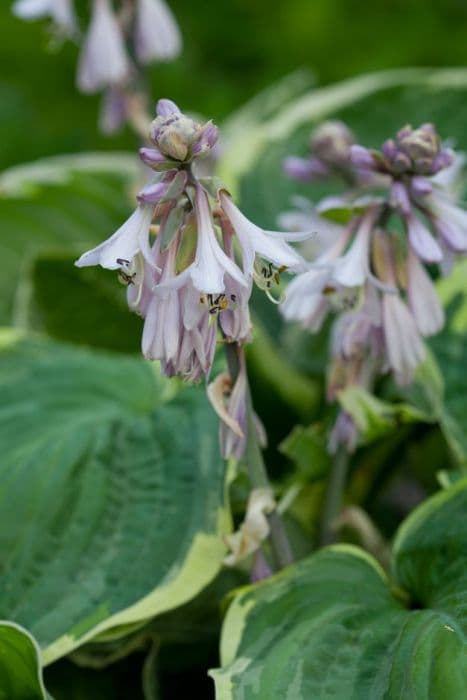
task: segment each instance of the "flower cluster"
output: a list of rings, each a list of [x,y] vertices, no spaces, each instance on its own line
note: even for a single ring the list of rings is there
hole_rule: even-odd
[[[273,293],[282,270],[299,271],[305,267],[304,259],[285,241],[303,239],[308,235],[264,231],[246,218],[234,203],[226,189],[213,187],[212,179],[198,176],[196,170],[197,161],[208,155],[216,143],[218,132],[212,122],[201,124],[183,114],[173,102],[164,99],[157,102],[157,113],[150,130],[152,146],[140,149],[141,160],[154,171],[154,179],[139,192],[137,209],[114,235],[96,248],[82,255],[76,264],[80,267],[98,264],[106,268],[118,270],[121,281],[126,284],[129,307],[145,318],[141,349],[146,358],[160,361],[162,370],[166,376],[178,375],[191,382],[209,376],[219,334],[227,341],[241,344],[249,340],[251,327],[248,303],[254,282],[269,294]]]
[[[291,156],[284,160],[284,171],[290,178],[304,182],[309,182],[327,179],[333,176],[343,177],[352,180],[354,173],[349,161],[350,148],[354,143],[354,137],[351,131],[342,121],[325,121],[313,131],[310,138],[310,155],[306,158]]]
[[[450,188],[453,175],[458,168],[458,159],[450,149],[443,146],[433,126],[426,123],[415,130],[408,126],[400,130],[395,139],[387,140],[379,152],[353,144],[348,148],[348,168],[356,168],[353,190],[340,198],[333,197],[317,206],[322,216],[341,206],[341,214],[347,212],[348,222],[322,251],[316,260],[290,283],[282,309],[285,319],[299,321],[308,331],[317,332],[330,312],[337,311],[339,315],[333,330],[331,348],[332,359],[328,377],[328,399],[333,400],[340,390],[353,383],[369,389],[378,374],[391,370],[399,384],[411,382],[416,368],[425,356],[424,337],[438,333],[444,322],[443,311],[426,264],[439,264],[442,271],[447,271],[454,255],[467,252],[467,213],[455,204]],[[350,447],[355,444],[356,432],[348,415],[340,414],[332,440]]]
[[[84,93],[93,93],[104,91],[100,120],[101,129],[108,134],[115,131],[127,120],[142,120],[141,115],[145,107],[143,93],[138,90],[138,66],[157,61],[167,61],[177,57],[181,49],[181,35],[177,24],[165,0],[137,0],[129,3],[119,0],[118,10],[114,11],[112,0],[92,0],[90,21],[86,32],[82,38],[72,0],[16,0],[12,10],[18,17],[28,20],[45,17],[50,17],[59,36],[82,40],[76,80],[78,89]]]

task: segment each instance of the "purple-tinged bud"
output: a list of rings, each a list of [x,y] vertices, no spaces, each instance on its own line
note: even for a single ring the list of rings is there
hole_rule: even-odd
[[[350,149],[350,159],[353,165],[359,168],[364,169],[375,169],[376,162],[373,156],[370,151],[366,148],[362,146],[358,145],[352,145]]]
[[[163,100],[158,103],[158,116],[152,121],[150,129],[150,137],[160,151],[165,157],[182,163],[189,162],[194,158],[205,155],[215,143],[218,135],[217,128],[210,122],[203,125],[180,112],[175,104],[169,100]]]
[[[428,162],[429,164],[438,155],[440,148],[440,140],[432,124],[424,124],[417,129],[408,131],[404,130],[398,134],[398,147],[413,163],[415,167],[419,172],[423,172]]]
[[[218,139],[218,129],[210,120],[203,128],[202,134],[199,140],[192,148],[192,153],[193,157],[206,155],[215,145]]]
[[[412,128],[410,125],[406,125],[397,132],[397,140],[399,141],[410,136],[412,133]]]
[[[169,116],[175,113],[180,114],[181,113],[179,107],[173,101],[169,99],[165,98],[158,100],[156,107],[156,115],[164,118]]]
[[[395,156],[392,162],[392,169],[394,173],[399,174],[403,173],[411,168],[411,162],[409,157],[403,153],[399,152]]]
[[[389,139],[384,142],[382,148],[382,152],[385,157],[386,158],[391,161],[396,157],[397,153],[397,147],[393,139]]]
[[[411,205],[409,197],[406,186],[397,181],[392,183],[391,188],[390,199],[390,203],[392,207],[397,208],[400,212],[406,216],[410,215],[411,209]]]
[[[157,170],[159,166],[167,163],[167,158],[156,148],[152,148],[144,147],[139,150],[139,155],[141,160],[149,167]]]
[[[187,183],[187,172],[174,170],[165,175],[163,180],[150,184],[145,187],[136,195],[139,202],[155,205],[163,201],[178,200],[184,191]]]
[[[330,173],[326,164],[316,158],[303,159],[299,157],[291,156],[285,159],[283,163],[283,171],[292,179],[303,182],[307,182],[322,178],[328,177]]]
[[[432,186],[430,182],[425,177],[421,176],[413,176],[410,181],[410,188],[411,194],[417,197],[423,197],[431,194],[432,190]]]
[[[140,203],[154,204],[158,204],[167,191],[167,183],[163,182],[158,182],[146,186],[137,194],[137,198]]]
[[[312,135],[311,142],[311,150],[313,155],[326,164],[337,167],[348,164],[350,147],[354,144],[354,138],[353,134],[347,126],[341,121],[336,120],[334,121],[326,121],[316,128]]]
[[[455,159],[455,153],[450,149],[446,148],[441,150],[437,156],[433,160],[431,164],[431,173],[435,174],[441,170],[448,167],[452,165]]]

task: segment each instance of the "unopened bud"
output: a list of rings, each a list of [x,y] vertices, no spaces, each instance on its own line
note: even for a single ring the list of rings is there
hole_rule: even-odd
[[[350,148],[354,142],[354,138],[352,132],[342,121],[327,121],[322,124],[313,132],[311,140],[311,150],[314,156],[332,166],[338,166],[348,162]]]

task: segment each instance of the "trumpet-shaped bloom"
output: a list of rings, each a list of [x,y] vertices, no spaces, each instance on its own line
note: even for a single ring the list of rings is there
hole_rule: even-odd
[[[130,72],[131,68],[120,27],[110,4],[109,0],[94,0],[91,22],[81,50],[78,67],[77,80],[77,86],[83,93],[93,93],[109,86],[116,85],[125,80]]]
[[[149,63],[153,61],[166,61],[176,57],[180,54],[182,44],[180,31],[174,16],[164,0],[137,0],[136,11],[135,36],[135,43],[136,55],[141,63]]]
[[[154,210],[154,206],[142,204],[138,207],[124,224],[108,239],[93,249],[83,254],[74,264],[78,267],[83,267],[97,265],[109,269],[118,269],[122,267],[122,261],[130,263],[139,251],[144,252],[150,260],[148,237]]]
[[[18,17],[22,19],[29,20],[39,19],[45,17],[50,17],[58,28],[68,34],[72,34],[76,31],[77,25],[73,5],[73,0],[17,0],[13,6],[13,13]]]
[[[408,261],[408,303],[418,329],[422,335],[427,336],[433,335],[440,331],[444,323],[444,313],[436,292],[433,282],[415,254],[410,251]]]
[[[299,241],[310,237],[310,232],[276,232],[264,230],[252,223],[236,206],[226,191],[221,190],[219,196],[220,203],[223,211],[228,219],[238,239],[242,251],[243,269],[246,275],[253,276],[254,267],[256,256],[269,261],[279,268],[286,268],[292,271],[297,271],[305,268],[306,264],[302,256],[288,245],[287,241]]]

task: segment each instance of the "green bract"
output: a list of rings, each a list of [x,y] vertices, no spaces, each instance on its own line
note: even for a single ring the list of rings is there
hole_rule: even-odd
[[[456,700],[467,696],[467,543],[465,537],[465,520],[467,513],[467,478],[431,498],[411,515],[401,527],[395,541],[391,580],[387,578],[376,562],[361,550],[350,546],[335,546],[321,551],[269,580],[240,591],[228,611],[223,630],[221,653],[222,668],[212,672],[216,684],[217,700],[267,700],[271,698],[324,700],[330,698],[353,700]]]
[[[177,390],[178,385],[161,379],[152,366],[138,359],[83,350],[30,338],[15,342],[6,342],[0,354],[0,385],[2,396],[0,415],[1,476],[0,481],[0,561],[1,615],[28,627],[40,644],[46,664],[99,634],[118,634],[194,597],[218,573],[225,551],[222,535],[230,526],[223,499],[225,468],[218,451],[218,422],[201,388]]]
[[[0,700],[52,700],[51,696],[47,694],[43,683],[39,649],[34,639],[25,629],[11,622],[0,621]]]

